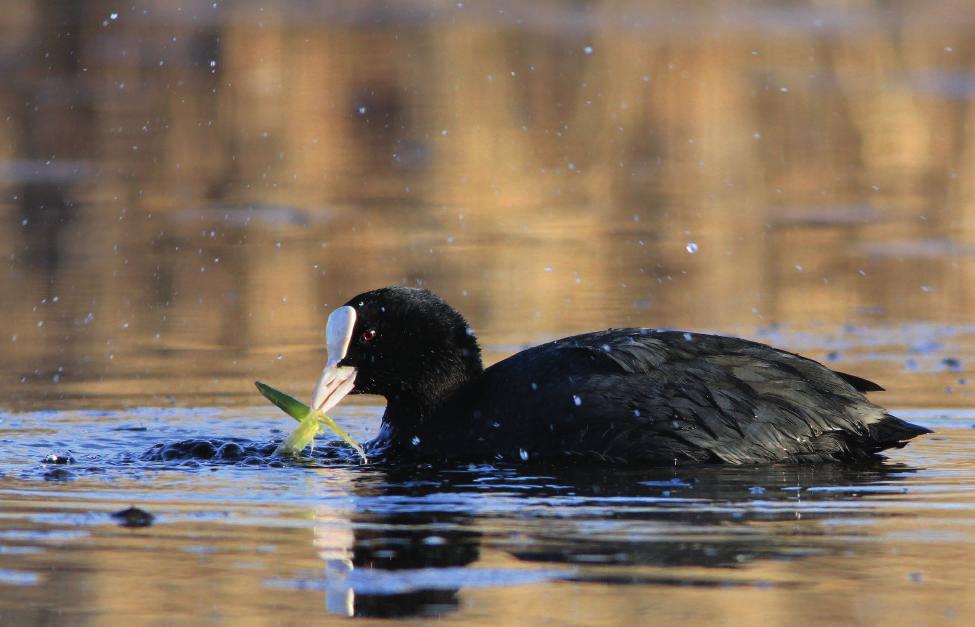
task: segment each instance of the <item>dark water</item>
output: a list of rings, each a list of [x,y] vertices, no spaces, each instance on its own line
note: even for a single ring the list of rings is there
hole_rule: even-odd
[[[9,3],[0,14],[0,519],[0,624],[325,623],[349,615],[481,623],[968,624],[975,615],[975,401],[975,157],[975,14],[965,2],[721,3],[380,3],[44,0]],[[359,291],[393,283],[431,287],[462,311],[476,328],[489,362],[546,339],[611,326],[675,327],[742,335],[793,350],[886,386],[875,398],[896,414],[936,430],[873,466],[621,469],[512,467],[398,468],[363,466],[326,440],[300,461],[267,455],[293,425],[253,391],[257,378],[307,399],[323,361],[322,328],[327,312]],[[360,441],[372,437],[382,411],[378,398],[341,404],[333,416]],[[150,526],[123,526],[111,515],[133,505],[154,515]]]

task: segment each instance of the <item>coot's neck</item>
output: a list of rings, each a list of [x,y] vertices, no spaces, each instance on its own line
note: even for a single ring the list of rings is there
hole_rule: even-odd
[[[478,352],[466,352],[461,355],[452,355],[448,358],[442,358],[430,363],[426,367],[420,366],[408,377],[402,379],[396,387],[386,393],[387,407],[384,414],[380,437],[392,441],[402,438],[411,439],[419,430],[425,430],[444,417],[441,411],[467,384],[480,376],[483,370]]]

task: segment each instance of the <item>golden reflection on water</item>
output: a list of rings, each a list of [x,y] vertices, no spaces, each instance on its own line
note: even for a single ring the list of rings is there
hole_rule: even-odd
[[[356,4],[189,4],[178,9],[145,0],[111,17],[104,3],[20,3],[3,17],[3,52],[13,80],[0,97],[4,259],[5,394],[28,406],[43,398],[100,404],[122,398],[158,403],[171,389],[224,402],[253,397],[244,380],[270,365],[304,383],[326,309],[367,288],[390,283],[424,284],[441,293],[470,316],[488,346],[502,347],[609,325],[677,326],[746,333],[763,324],[953,322],[970,319],[975,227],[970,146],[971,20],[962,2],[881,7],[855,2],[841,10],[756,4],[737,8],[682,8],[665,3],[507,6],[507,11],[432,2],[395,9]]]
[[[891,389],[883,402],[924,407],[972,404],[968,392],[945,394],[975,357],[972,329],[948,337],[937,357],[962,357],[962,372],[904,368],[909,322],[952,327],[972,322],[975,245],[975,17],[966,2],[676,4],[672,3],[337,3],[81,2],[16,0],[0,14],[0,252],[2,256],[0,397],[5,408],[34,410],[129,405],[255,405],[254,377],[309,392],[321,361],[321,329],[327,310],[363,290],[390,283],[430,286],[463,311],[478,331],[492,359],[545,338],[608,326],[672,326],[754,335],[773,323],[834,338],[847,323],[888,332],[886,342],[839,351],[859,374],[877,378]],[[619,587],[563,585],[464,592],[487,622],[515,607],[528,622],[558,606],[585,623],[666,614],[717,622],[754,608],[754,623],[779,624],[795,616],[791,602],[772,608],[764,591],[716,590],[703,605],[699,590],[664,587],[620,597]],[[845,611],[830,605],[830,559],[764,563],[767,580],[792,567],[819,587],[801,600],[810,620],[927,619],[890,595],[872,591]],[[245,588],[233,576],[206,592],[272,612],[281,598],[322,608],[309,595]],[[140,586],[137,597],[106,587],[101,605],[132,614],[164,611],[166,590]],[[972,551],[941,546],[903,559],[932,561],[957,584]],[[189,590],[166,576],[204,567],[208,557],[181,553],[154,584]],[[125,554],[126,564],[98,563],[110,576],[151,566]],[[824,359],[830,347],[815,343],[795,348]],[[320,568],[304,535],[295,552]],[[864,573],[878,587],[904,574]]]

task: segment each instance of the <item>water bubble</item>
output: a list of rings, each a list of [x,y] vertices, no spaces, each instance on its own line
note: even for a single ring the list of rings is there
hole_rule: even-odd
[[[544,270],[546,273],[551,273],[553,270],[552,266],[546,266],[545,265]]]
[[[278,361],[284,360],[282,359],[284,358],[283,354],[277,354],[275,359]]]
[[[694,242],[688,242],[685,247],[685,250],[690,254],[696,254],[699,249],[698,244]]]
[[[574,405],[577,406],[577,407],[582,405],[582,401],[581,397],[577,395],[573,395],[572,397]]]
[[[367,108],[364,106],[359,106],[357,109],[358,113],[361,115],[366,113],[367,112]]]
[[[528,461],[529,457],[529,453],[523,448],[519,448],[519,455],[522,461]]]
[[[754,486],[749,488],[749,493],[755,495],[760,495],[765,493],[766,492],[765,488],[764,488],[760,486]]]
[[[419,436],[414,435],[411,440],[411,442],[413,446],[417,446],[420,444],[421,440]]]
[[[119,15],[117,12],[111,12],[109,18],[111,19],[110,20],[114,21],[118,19]]]
[[[584,49],[585,54],[587,55],[591,55],[593,52],[593,47],[591,46],[585,46]]]

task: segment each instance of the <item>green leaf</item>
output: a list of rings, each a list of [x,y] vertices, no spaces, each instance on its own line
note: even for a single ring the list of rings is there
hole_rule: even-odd
[[[289,454],[293,456],[299,455],[314,438],[320,430],[321,424],[314,416],[310,416],[299,423],[299,424],[275,450],[275,454]]]
[[[296,420],[300,422],[304,420],[311,412],[310,408],[302,402],[287,394],[257,380],[255,384],[258,390],[272,403]]]
[[[257,389],[271,402],[300,423],[277,448],[274,454],[282,454],[299,455],[321,429],[322,425],[326,425],[342,439],[357,451],[364,463],[368,462],[363,448],[347,434],[330,418],[320,411],[313,412],[308,406],[289,395],[261,382],[255,382]]]

